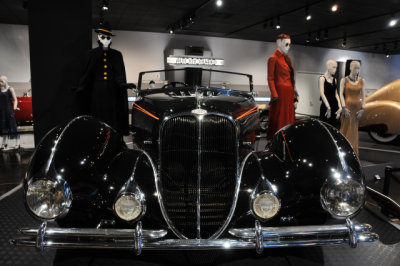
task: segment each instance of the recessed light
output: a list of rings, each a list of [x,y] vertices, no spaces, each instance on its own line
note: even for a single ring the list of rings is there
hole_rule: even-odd
[[[338,10],[338,6],[339,5],[336,4],[332,5],[331,10],[332,12],[336,12]]]
[[[391,19],[389,22],[389,26],[392,27],[394,27],[398,22],[398,20],[396,19]]]
[[[217,0],[216,3],[217,6],[220,7],[223,5],[223,1],[221,0]]]

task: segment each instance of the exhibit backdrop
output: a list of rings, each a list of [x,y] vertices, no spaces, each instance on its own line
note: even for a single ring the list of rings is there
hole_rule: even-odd
[[[212,57],[224,59],[224,66],[215,66],[214,69],[248,73],[253,75],[255,86],[260,96],[269,96],[267,84],[267,60],[276,48],[276,43],[236,39],[163,33],[138,32],[130,31],[114,31],[115,36],[111,47],[122,52],[126,68],[128,82],[137,82],[139,72],[148,70],[165,69],[165,58],[164,51],[175,49],[183,49],[187,46],[195,46],[202,47],[212,53]],[[317,110],[314,100],[308,101],[309,95],[319,94],[318,83],[313,81],[316,73],[323,73],[325,69],[325,64],[328,59],[344,62],[348,59],[360,59],[363,63],[360,75],[366,79],[366,89],[374,90],[400,77],[400,55],[395,55],[388,58],[382,54],[355,52],[342,49],[331,49],[297,45],[294,43],[289,53],[298,76],[297,86],[300,94],[300,110]],[[29,49],[28,40],[28,26],[0,24],[0,73],[8,76],[11,83],[29,83],[30,77]],[[93,47],[97,46],[97,35],[93,32]],[[25,89],[29,86],[20,84]],[[23,94],[16,88],[18,94]]]

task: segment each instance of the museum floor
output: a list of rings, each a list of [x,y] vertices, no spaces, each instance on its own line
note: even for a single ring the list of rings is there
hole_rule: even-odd
[[[38,226],[39,222],[29,216],[24,207],[21,182],[33,150],[30,144],[32,136],[28,134],[21,135],[22,148],[0,152],[0,265],[22,265],[26,264],[37,265],[109,265],[115,263],[122,265],[169,265],[210,264],[211,260],[213,265],[354,265],[400,265],[400,224],[398,220],[392,219],[389,224],[371,199],[367,199],[367,207],[354,218],[357,222],[368,223],[373,226],[373,231],[379,234],[380,240],[374,243],[360,243],[357,248],[353,249],[346,245],[340,246],[311,247],[299,248],[267,249],[259,256],[254,250],[242,251],[234,250],[218,252],[154,251],[144,251],[139,257],[135,256],[133,251],[93,250],[45,250],[42,254],[31,248],[19,248],[9,245],[8,240],[17,235],[17,228],[34,226]],[[375,144],[366,133],[360,132],[360,156],[368,185],[379,191],[383,189],[384,169],[388,165],[400,168],[400,145],[385,145]],[[400,203],[400,185],[398,181],[399,171],[391,183],[390,196]],[[261,141],[256,147],[264,147],[265,143]],[[130,139],[125,139],[128,144],[130,144]]]

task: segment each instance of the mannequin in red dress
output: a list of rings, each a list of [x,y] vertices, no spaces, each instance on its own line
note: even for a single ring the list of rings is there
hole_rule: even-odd
[[[294,111],[297,100],[296,93],[294,87],[294,69],[287,53],[289,51],[291,44],[290,36],[283,34],[278,36],[276,41],[277,45],[277,49],[274,53],[268,60],[268,83],[271,94],[271,97],[269,113],[269,123],[267,131],[267,138],[269,141],[278,130],[287,125],[294,122],[295,115]]]

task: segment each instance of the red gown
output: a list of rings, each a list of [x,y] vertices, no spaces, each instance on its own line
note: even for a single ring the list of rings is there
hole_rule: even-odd
[[[285,60],[285,55],[278,50],[276,50],[272,56],[268,60],[268,83],[271,94],[271,100],[276,97],[280,97],[278,101],[270,104],[269,115],[269,122],[267,132],[267,138],[269,141],[278,130],[287,125],[294,122],[295,115],[294,108],[294,101],[296,97],[294,90],[294,82],[292,74],[293,68],[290,68],[288,64]],[[286,59],[291,64],[289,58]]]

